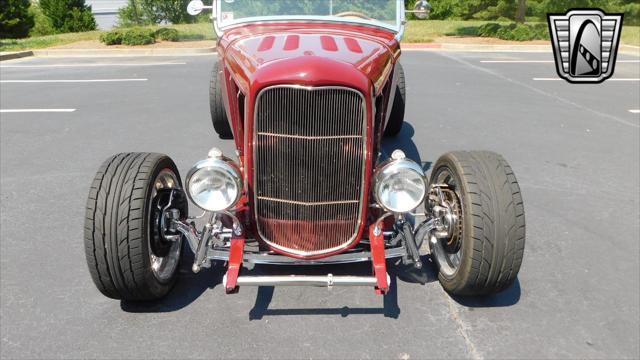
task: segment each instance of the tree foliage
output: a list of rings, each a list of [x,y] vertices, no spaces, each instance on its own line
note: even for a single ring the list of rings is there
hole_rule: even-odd
[[[453,19],[506,20],[522,20],[520,15],[540,21],[546,21],[547,13],[563,13],[572,8],[598,8],[610,13],[625,13],[625,24],[638,24],[640,20],[640,3],[636,0],[514,0],[468,0],[464,1],[454,0],[431,0],[432,9],[430,19]],[[411,0],[405,0],[406,8],[412,8],[415,1]]]
[[[345,12],[358,12],[375,19],[384,20],[394,20],[396,13],[396,5],[395,1],[389,0],[335,0],[331,1],[307,0],[273,0],[269,1],[261,0],[235,0],[231,3],[222,2],[222,12],[233,11],[235,18],[254,16],[285,15],[324,15],[337,14]]]
[[[180,24],[181,23],[192,23],[197,21],[197,17],[190,16],[186,11],[189,0],[129,0],[127,5],[119,10],[119,24],[122,26],[159,24],[164,23]]]
[[[29,12],[30,2],[29,0],[0,0],[0,38],[20,38],[28,36],[30,30],[34,25],[33,15]]]
[[[51,21],[51,23],[56,32],[78,32],[96,30],[96,23],[91,10],[91,6],[86,5],[84,0],[40,0],[39,5],[43,12]]]

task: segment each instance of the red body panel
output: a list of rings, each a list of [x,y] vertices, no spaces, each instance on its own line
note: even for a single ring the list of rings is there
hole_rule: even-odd
[[[380,139],[381,129],[375,122],[379,118],[374,115],[374,97],[381,95],[388,97],[388,91],[382,93],[393,72],[394,66],[400,54],[400,48],[392,33],[378,28],[349,24],[292,22],[288,23],[252,24],[228,29],[219,41],[218,48],[224,76],[225,105],[234,135],[235,143],[241,159],[249,203],[253,205],[253,167],[252,150],[254,107],[258,93],[266,87],[283,84],[307,86],[341,86],[356,89],[364,95],[367,109],[366,161],[364,192],[369,195],[369,184]],[[363,214],[357,237],[350,247],[355,246],[365,231],[368,207],[366,201],[362,208]],[[330,256],[335,253],[327,253],[313,257],[302,257],[308,259]],[[238,108],[241,96],[244,100],[244,109]],[[386,103],[378,111],[386,111]],[[301,257],[280,251],[287,256]],[[247,216],[247,220],[253,221],[251,216]]]

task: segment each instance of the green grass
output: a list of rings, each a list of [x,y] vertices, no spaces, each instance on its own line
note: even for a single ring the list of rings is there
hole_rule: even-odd
[[[179,35],[180,41],[197,40],[215,40],[216,36],[211,23],[207,22],[207,23],[186,24],[178,25],[172,25],[171,27],[179,31]]]
[[[623,44],[635,46],[640,46],[640,26],[629,26],[623,25],[622,30],[620,42]]]
[[[435,20],[419,21],[413,20],[408,22],[403,40],[407,43],[424,42],[432,42],[435,38],[453,35],[474,35],[474,29],[490,21]],[[17,51],[31,49],[36,49],[62,45],[78,41],[89,40],[98,40],[102,31],[91,31],[93,32],[61,34],[14,40],[10,39],[0,40],[0,51]],[[174,25],[170,26],[180,32],[180,41],[205,40],[214,40],[215,36],[211,23],[205,23]],[[640,47],[640,26],[628,26],[624,25],[621,36],[621,43]],[[158,26],[150,26],[146,28],[154,29]]]
[[[411,43],[422,42],[431,42],[436,38],[456,34],[462,29],[466,28],[477,27],[490,21],[481,21],[445,20],[428,20],[424,21],[416,20],[409,20],[405,29],[405,33],[403,38],[403,42]]]
[[[0,39],[0,51],[15,51],[35,49],[43,48],[62,45],[79,41],[98,39],[101,31],[91,31],[91,32],[59,34],[21,39]]]
[[[63,45],[79,41],[94,40],[98,40],[103,31],[91,31],[91,32],[59,34],[21,39],[0,39],[0,51],[18,51],[44,48]],[[179,31],[179,41],[210,40],[215,40],[215,35],[211,23],[198,23],[196,24],[183,24],[169,26]],[[159,26],[147,26],[144,28],[157,29]]]

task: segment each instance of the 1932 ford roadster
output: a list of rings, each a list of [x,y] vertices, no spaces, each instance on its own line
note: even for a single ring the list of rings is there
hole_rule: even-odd
[[[96,287],[107,297],[128,300],[154,300],[166,295],[175,283],[185,241],[194,253],[193,272],[198,272],[213,261],[227,262],[223,285],[229,294],[244,285],[370,286],[383,295],[389,289],[386,259],[395,258],[417,268],[422,267],[421,248],[430,253],[442,286],[453,295],[482,295],[494,293],[510,285],[517,276],[523,257],[525,233],[524,209],[518,183],[508,163],[498,154],[487,152],[450,152],[438,158],[427,180],[422,166],[397,150],[387,155],[381,147],[382,137],[398,135],[404,121],[405,81],[399,58],[405,19],[404,0],[216,0],[210,7],[197,0],[188,5],[192,15],[211,8],[218,39],[218,56],[211,79],[210,103],[213,126],[220,137],[235,141],[237,160],[230,159],[214,148],[188,172],[184,185],[173,161],[165,155],[150,153],[122,153],[109,158],[98,171],[89,193],[84,238],[89,269]],[[244,262],[287,265],[348,263],[372,261],[372,276],[303,275],[249,276],[240,274]],[[201,216],[188,216],[189,200],[204,211]],[[424,210],[425,220],[416,224],[413,214]]]

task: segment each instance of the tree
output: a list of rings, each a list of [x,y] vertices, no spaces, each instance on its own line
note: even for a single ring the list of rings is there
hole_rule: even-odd
[[[78,32],[96,30],[96,23],[91,10],[91,6],[85,4],[85,0],[40,0],[39,4],[44,14],[50,19],[54,29],[58,32]]]
[[[518,0],[518,6],[517,11],[515,17],[516,22],[524,23],[525,19],[526,11],[527,9],[526,0]]]
[[[169,23],[175,24],[186,23],[191,23],[196,21],[196,17],[190,16],[186,11],[189,0],[129,0],[127,5],[119,10],[119,23],[124,26]]]
[[[29,0],[0,0],[0,38],[20,38],[28,36],[29,31],[34,25],[33,15],[29,12],[30,2]]]

